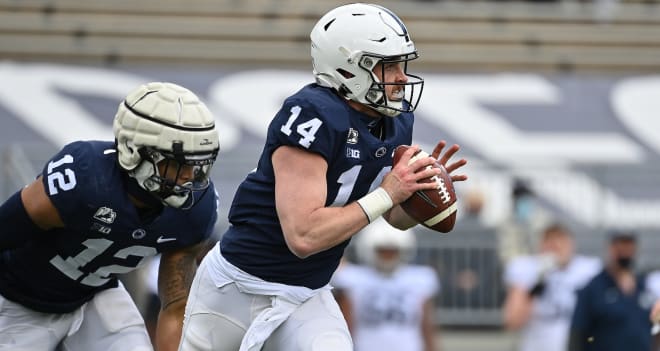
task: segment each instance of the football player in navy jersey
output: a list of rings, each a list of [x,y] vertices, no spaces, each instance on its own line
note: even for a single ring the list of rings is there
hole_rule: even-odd
[[[120,104],[113,125],[115,141],[78,141],[67,145],[46,163],[41,175],[33,182],[9,198],[0,209],[0,350],[77,350],[84,351],[95,350],[140,351],[153,349],[142,318],[132,300],[116,276],[138,268],[149,257],[162,253],[159,276],[159,293],[162,305],[157,330],[156,342],[158,350],[176,349],[180,338],[185,304],[196,267],[196,258],[212,233],[217,214],[217,196],[208,175],[220,148],[213,117],[205,105],[189,90],[171,83],[149,83],[134,90]]]
[[[408,62],[416,58],[417,53],[405,26],[395,14],[380,6],[365,4],[349,4],[332,10],[321,18],[311,32],[311,50],[316,83],[308,85],[286,99],[269,125],[265,145],[256,169],[248,175],[237,190],[229,214],[230,227],[221,239],[221,243],[207,254],[196,274],[188,301],[180,350],[240,350],[333,351],[352,350],[352,342],[344,320],[328,284],[351,237],[362,228],[381,216],[397,228],[407,228],[417,224],[397,206],[418,190],[434,188],[434,184],[416,182],[439,172],[429,167],[438,157],[450,173],[465,164],[465,160],[448,163],[458,148],[455,144],[440,156],[445,143],[440,142],[430,157],[425,157],[408,164],[417,147],[410,148],[396,165],[392,165],[392,152],[397,145],[412,143],[413,112],[419,100],[423,85],[423,79],[407,73]],[[466,180],[466,175],[453,175],[455,181]]]

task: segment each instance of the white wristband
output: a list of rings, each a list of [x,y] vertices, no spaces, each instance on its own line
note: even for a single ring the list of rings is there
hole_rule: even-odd
[[[393,207],[393,202],[386,190],[379,186],[378,188],[359,199],[357,201],[367,216],[370,223],[372,222],[387,211]]]

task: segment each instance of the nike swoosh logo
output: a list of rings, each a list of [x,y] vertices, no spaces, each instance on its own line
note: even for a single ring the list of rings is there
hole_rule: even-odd
[[[157,237],[157,241],[156,241],[158,244],[171,241],[175,241],[177,239],[175,238],[166,238],[162,236],[161,235],[158,239]]]

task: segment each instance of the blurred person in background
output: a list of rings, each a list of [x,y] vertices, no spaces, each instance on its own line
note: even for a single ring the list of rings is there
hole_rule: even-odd
[[[336,272],[331,282],[335,289],[335,295],[351,331],[356,351],[367,351],[394,350],[401,351],[436,351],[436,334],[434,319],[434,299],[439,290],[439,282],[435,271],[429,267],[411,264],[416,250],[416,240],[412,231],[402,231],[392,227],[383,220],[379,220],[363,230],[356,238],[355,248],[361,264],[344,264]]]
[[[521,255],[529,255],[534,253],[539,246],[540,239],[543,229],[551,223],[551,217],[547,210],[543,207],[536,195],[530,188],[528,184],[520,179],[514,179],[511,195],[512,205],[512,210],[509,216],[501,223],[497,229],[498,252],[501,261],[504,266],[512,259]]]
[[[520,332],[518,351],[562,351],[566,349],[571,318],[576,300],[576,291],[583,286],[598,273],[602,266],[600,258],[576,255],[573,236],[566,227],[559,224],[552,224],[543,231],[538,254],[534,255],[515,257],[506,267],[504,279],[508,290],[503,308],[503,317],[505,328]]]
[[[609,240],[607,265],[578,293],[578,299],[572,319],[570,332],[569,351],[619,351],[624,350],[647,351],[652,349],[652,323],[649,317],[656,298],[647,287],[646,275],[635,274],[634,264],[637,251],[637,240],[634,233],[627,231],[612,233]]]
[[[169,83],[149,83],[134,89],[119,105],[113,124],[115,141],[77,141],[67,145],[50,159],[37,179],[8,199],[0,208],[0,325],[0,350],[145,351],[153,349],[142,317],[117,275],[135,270],[158,253],[162,254],[158,279],[159,293],[162,304],[158,320],[157,343],[158,351],[176,349],[181,333],[185,303],[196,267],[195,259],[207,238],[211,236],[217,216],[217,196],[208,175],[220,148],[212,114],[194,93],[183,87]]]
[[[652,295],[655,302],[651,310],[651,313],[649,317],[650,320],[653,324],[651,331],[653,337],[652,346],[652,351],[660,351],[660,270],[656,269],[647,274],[646,284],[646,288],[651,295]]]
[[[483,218],[483,210],[485,203],[485,197],[483,192],[478,188],[470,188],[461,198],[462,209],[458,212],[460,224],[462,228],[466,227],[470,229],[477,228],[484,228],[485,226]]]

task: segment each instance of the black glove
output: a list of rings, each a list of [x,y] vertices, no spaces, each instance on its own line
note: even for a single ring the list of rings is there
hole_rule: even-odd
[[[542,279],[535,284],[529,292],[530,297],[537,297],[541,296],[544,292],[546,287],[546,282]]]

